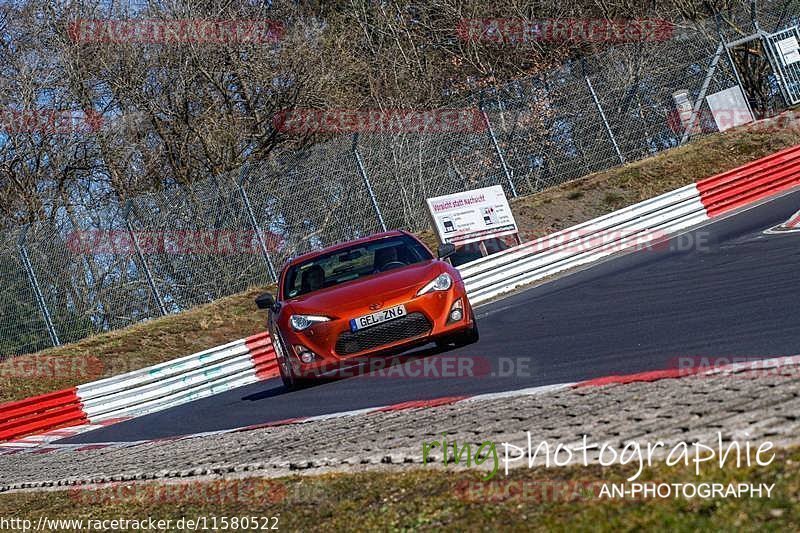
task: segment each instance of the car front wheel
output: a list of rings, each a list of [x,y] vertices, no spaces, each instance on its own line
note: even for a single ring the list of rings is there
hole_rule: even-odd
[[[467,330],[457,335],[454,341],[456,346],[459,347],[464,346],[478,342],[479,338],[479,333],[477,323],[474,316],[474,313],[471,313],[472,326]]]
[[[469,328],[452,336],[437,340],[436,343],[439,348],[445,348],[451,345],[455,345],[457,347],[462,347],[477,342],[479,339],[479,333],[477,323],[474,316],[471,312],[472,326]]]
[[[273,330],[271,334],[280,376],[284,386],[288,391],[297,390],[303,387],[303,383],[294,375],[288,358],[288,354],[280,337],[277,333],[277,330]]]

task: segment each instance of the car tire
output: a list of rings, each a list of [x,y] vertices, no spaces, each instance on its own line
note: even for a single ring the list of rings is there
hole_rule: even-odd
[[[475,319],[474,313],[471,312],[471,316],[472,326],[467,330],[457,335],[454,340],[456,347],[461,347],[476,343],[479,339],[479,333],[477,323]]]
[[[280,376],[285,389],[291,391],[296,390],[299,388],[295,379],[294,376],[284,370],[283,364],[279,363]]]
[[[479,338],[478,326],[473,313],[471,313],[472,326],[468,329],[452,336],[436,340],[436,344],[438,348],[443,349],[450,347],[451,345],[455,345],[455,347],[462,347],[477,342]]]
[[[280,336],[271,332],[274,348],[276,352],[276,359],[281,379],[285,389],[291,391],[298,390],[307,386],[307,382],[296,377],[292,371],[287,360],[288,354]],[[276,330],[272,330],[276,333]],[[280,357],[278,354],[280,351]]]

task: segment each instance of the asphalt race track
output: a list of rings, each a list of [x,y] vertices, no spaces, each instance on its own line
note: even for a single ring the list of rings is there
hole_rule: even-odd
[[[765,235],[761,232],[786,220],[800,208],[800,190],[675,238],[667,247],[625,255],[477,309],[481,338],[478,344],[444,353],[429,349],[416,350],[410,357],[424,357],[430,368],[442,368],[444,361],[469,355],[476,362],[474,375],[456,377],[358,376],[294,392],[284,390],[279,379],[269,380],[60,441],[64,443],[127,441],[159,438],[446,396],[464,396],[674,367],[678,357],[770,357],[800,354],[800,234]]]

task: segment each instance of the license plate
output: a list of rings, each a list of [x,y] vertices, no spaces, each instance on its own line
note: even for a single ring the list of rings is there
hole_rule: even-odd
[[[350,321],[351,330],[353,332],[373,326],[378,324],[405,316],[407,313],[404,305],[401,305],[385,309],[374,313],[356,318]]]

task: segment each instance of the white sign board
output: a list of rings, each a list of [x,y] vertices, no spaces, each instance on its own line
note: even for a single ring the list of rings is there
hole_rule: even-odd
[[[800,61],[800,45],[796,37],[793,36],[782,40],[776,43],[777,47],[781,54],[783,64],[787,66],[796,62]]]
[[[720,132],[735,127],[755,121],[740,86],[736,86],[707,96],[706,99],[718,129]]]
[[[517,233],[518,229],[504,192],[501,185],[489,187],[427,199],[427,204],[440,242],[460,245]]]

